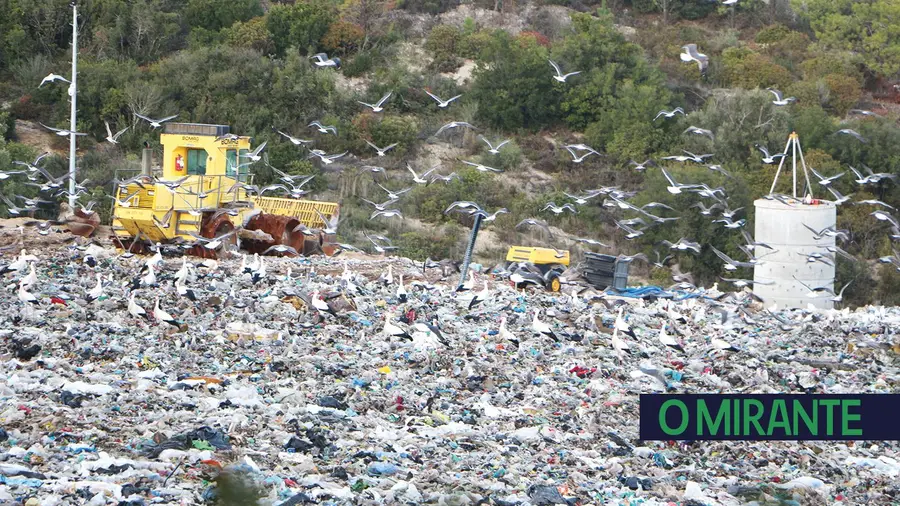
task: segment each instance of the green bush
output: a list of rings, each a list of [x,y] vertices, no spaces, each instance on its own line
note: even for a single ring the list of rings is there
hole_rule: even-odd
[[[335,52],[343,56],[356,50],[362,44],[365,37],[365,33],[361,27],[355,24],[342,21],[337,21],[332,23],[321,42],[322,46],[327,50],[331,52]]]
[[[358,77],[362,76],[370,71],[374,68],[376,57],[375,50],[366,50],[359,52],[345,63],[342,65],[342,73],[347,77]]]
[[[462,39],[462,34],[456,27],[449,25],[438,25],[432,29],[427,38],[425,44],[425,48],[432,53],[433,59],[431,65],[431,69],[440,72],[451,72],[457,69],[460,64],[458,56],[460,48],[460,43]]]
[[[327,32],[336,13],[336,9],[329,3],[319,0],[311,2],[297,2],[291,5],[283,4],[273,4],[267,15],[267,27],[275,44],[276,55],[284,55],[289,47],[296,47],[305,52],[309,49],[318,51],[320,42]]]
[[[232,46],[250,48],[258,51],[263,54],[269,54],[273,52],[275,48],[274,43],[266,27],[266,19],[263,17],[257,17],[245,22],[238,21],[229,28],[223,30],[224,39]]]
[[[427,232],[405,232],[394,242],[399,249],[399,253],[405,256],[421,262],[427,258],[440,259],[457,257],[461,248],[460,244],[462,237],[457,227],[446,226]]]
[[[381,147],[398,142],[398,145],[389,152],[395,156],[401,156],[408,152],[414,145],[419,130],[419,126],[415,118],[411,116],[386,116],[380,121],[370,125],[369,130],[373,143]]]
[[[887,306],[895,306],[900,305],[900,274],[894,266],[885,264],[880,266],[878,272],[878,281],[875,295],[875,299],[879,304]]]
[[[785,89],[793,80],[789,70],[773,62],[770,58],[745,48],[729,48],[722,53],[722,62],[724,66],[724,77],[731,86],[749,89],[758,88],[775,87],[779,89]]]
[[[470,59],[478,59],[482,57],[483,53],[491,43],[492,37],[491,33],[485,30],[481,30],[464,36],[459,43],[459,52],[460,56]]]
[[[191,27],[197,27],[214,32],[231,26],[236,22],[249,20],[255,17],[264,15],[259,0],[189,0],[185,10],[185,18]]]
[[[764,28],[757,33],[754,39],[758,44],[771,44],[771,43],[783,40],[792,30],[785,26],[780,24],[776,24]]]

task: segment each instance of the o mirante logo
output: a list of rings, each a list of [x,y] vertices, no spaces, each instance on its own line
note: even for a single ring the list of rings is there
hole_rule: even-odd
[[[900,413],[900,395],[892,394],[827,395],[765,394],[685,394],[681,395],[641,394],[640,399],[640,437],[644,440],[665,440],[678,439],[701,440],[850,440],[858,439],[877,440],[891,440],[900,439],[895,420]]]

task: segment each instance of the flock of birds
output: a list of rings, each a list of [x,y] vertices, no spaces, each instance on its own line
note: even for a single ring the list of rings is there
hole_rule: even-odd
[[[135,183],[140,189],[155,183],[182,199],[192,215],[200,216],[204,213],[237,213],[232,209],[203,206],[203,201],[215,192],[257,194],[276,193],[298,199],[310,192],[303,187],[314,177],[309,175],[290,175],[270,165],[264,151],[268,142],[262,142],[249,152],[240,155],[237,169],[263,161],[277,177],[276,183],[261,187],[238,181],[229,187],[206,190],[188,188],[189,177],[167,181],[144,175],[113,182],[121,187]],[[691,206],[728,230],[739,230],[745,240],[741,248],[748,259],[736,260],[710,245],[728,272],[760,265],[766,255],[761,249],[772,250],[771,246],[755,242],[743,228],[748,221],[738,217],[743,208],[732,209],[724,187],[711,187],[707,184],[678,182],[667,169],[650,160],[639,163],[632,160],[630,164],[639,172],[658,166],[667,183],[666,190],[673,195],[692,193],[704,199]],[[601,207],[633,213],[632,217],[614,220],[628,241],[642,236],[649,228],[680,219],[669,205],[654,201],[640,206],[629,202],[637,193],[613,187],[602,187],[578,193],[564,193],[571,203],[548,202],[541,211],[557,216],[578,213],[578,207],[588,205],[597,197],[603,196]],[[63,187],[70,174],[55,177],[39,165],[47,153],[30,162],[15,161],[23,170],[0,172],[0,181],[23,173],[29,181],[26,185],[39,188],[41,197],[33,198],[17,195],[3,198],[12,216],[28,215],[54,202],[48,198],[70,195]],[[441,174],[439,164],[427,169],[417,169],[406,163],[412,185],[395,190],[385,186],[389,180],[375,181],[384,194],[383,201],[360,199],[373,208],[369,219],[404,219],[396,204],[416,186],[450,182],[460,177],[457,173]],[[319,160],[324,168],[349,153],[329,154],[313,147],[314,139],[302,138],[273,127],[274,131],[292,144],[308,151],[307,158]],[[444,214],[461,213],[488,223],[509,212],[505,207],[489,212],[473,201],[459,201],[449,205]],[[891,213],[893,207],[881,201],[868,199],[853,204],[875,206],[872,217],[890,224],[892,240],[900,240],[900,223]],[[664,161],[705,165],[711,171],[732,177],[722,166],[708,163],[713,153],[697,154],[684,150],[679,154],[661,157]],[[186,249],[198,246],[214,250],[237,240],[238,229],[210,239],[196,235],[194,240],[179,244]],[[897,179],[895,174],[873,171],[863,165],[864,172],[850,166],[857,184],[864,186]],[[819,185],[833,195],[837,205],[850,201],[850,195],[841,195],[832,185],[846,173],[827,176],[811,170]],[[673,253],[700,254],[702,247],[687,237],[675,242],[663,241],[658,244]],[[838,256],[854,259],[838,246],[829,246],[828,251],[809,253],[807,261],[833,264]],[[562,252],[548,222],[538,218],[526,218],[515,225],[517,230],[534,227],[544,230],[561,256]],[[589,157],[603,155],[589,146],[580,143],[563,146],[576,165]],[[682,62],[696,62],[704,72],[710,59],[698,51],[695,43],[683,46]],[[562,84],[582,73],[578,70],[565,72],[558,63],[550,60],[551,78]],[[395,249],[389,238],[365,233],[375,252],[384,253]],[[394,93],[389,92],[373,103],[357,101],[374,114],[385,112]],[[434,136],[460,130],[479,130],[465,121],[451,121],[438,128]],[[757,144],[763,164],[783,163],[786,153],[770,153],[767,147]],[[314,66],[340,68],[340,60],[321,53],[312,57]],[[158,129],[179,115],[154,118],[135,112],[135,117]],[[321,135],[337,135],[337,127],[313,120],[306,126]],[[480,172],[496,174],[503,171],[481,162],[459,159],[461,163]],[[509,140],[493,141],[479,134],[489,155],[496,156]],[[444,99],[424,89],[439,109],[448,109],[462,94]],[[654,120],[670,120],[686,113],[681,107],[659,111]],[[788,106],[796,100],[770,88],[775,106]],[[566,240],[593,247],[609,247],[596,239],[568,236]],[[365,140],[377,158],[385,157],[398,143],[381,147]],[[711,130],[691,125],[683,133],[715,139]],[[678,288],[695,289],[690,274],[675,274]],[[320,215],[326,234],[337,234],[339,222]],[[37,226],[43,234],[61,222],[33,220],[25,224]],[[849,239],[848,231],[831,229],[816,232],[844,241]],[[770,194],[765,197],[791,206],[803,204],[786,195]],[[129,127],[114,132],[106,122],[107,141],[115,144]],[[379,165],[364,165],[360,168],[375,175],[387,175],[388,169]],[[655,250],[658,268],[667,266],[674,256]],[[119,206],[128,207],[138,191],[122,197],[116,192],[114,198]],[[277,245],[266,253],[293,255],[299,254],[288,246]],[[170,228],[173,208],[160,219],[154,217],[157,227]],[[900,255],[896,253],[879,259],[900,269]],[[752,285],[752,280],[738,278],[720,278],[739,287]],[[843,289],[836,294],[826,287],[811,287],[812,292],[826,292],[839,302]],[[868,141],[852,129],[840,129],[837,134],[852,136],[861,142]],[[77,184],[74,197],[80,198],[87,194],[86,182]],[[345,243],[335,243],[338,251],[360,251],[358,247]],[[60,136],[86,134],[44,126]],[[39,85],[67,79],[51,73]],[[301,225],[294,230],[313,236],[320,232]],[[619,256],[626,261],[637,259],[649,261],[644,254]],[[94,201],[80,208],[85,213],[93,213]],[[520,265],[518,275],[529,274],[527,267]],[[854,110],[855,114],[876,115],[872,111]],[[225,138],[238,138],[233,134],[225,134]]]

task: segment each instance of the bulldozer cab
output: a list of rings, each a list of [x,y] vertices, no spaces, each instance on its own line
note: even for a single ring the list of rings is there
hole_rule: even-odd
[[[117,186],[113,216],[113,230],[120,245],[139,236],[154,242],[185,241],[193,243],[198,237],[209,238],[220,237],[237,228],[263,232],[262,238],[251,238],[241,242],[244,248],[254,252],[262,252],[277,244],[286,245],[303,254],[331,253],[336,239],[323,233],[309,234],[312,229],[322,231],[329,221],[336,221],[340,209],[337,203],[248,194],[241,183],[252,184],[253,176],[249,171],[252,160],[250,156],[251,137],[231,134],[227,125],[183,123],[166,123],[160,138],[163,150],[161,174],[149,174],[149,157],[143,170],[146,177],[143,181]],[[227,239],[232,244],[236,243],[236,234]],[[117,180],[128,179],[129,175],[119,176],[117,171]]]
[[[543,275],[544,286],[548,290],[554,292],[558,292],[561,287],[559,277],[566,269],[570,263],[570,253],[566,250],[557,250],[550,248],[529,247],[521,246],[511,246],[507,253],[506,258],[508,265],[519,263],[527,263],[535,266]]]

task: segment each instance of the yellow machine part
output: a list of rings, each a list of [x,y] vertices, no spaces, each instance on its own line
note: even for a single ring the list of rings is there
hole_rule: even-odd
[[[566,266],[570,265],[570,255],[569,251],[560,251],[550,248],[527,247],[521,246],[514,246],[509,249],[505,260],[512,262],[529,262],[536,265],[558,264]],[[562,252],[562,257],[556,256]]]
[[[338,212],[338,203],[271,197],[248,197],[248,200],[254,203],[255,207],[266,213],[293,217],[309,228],[321,228],[326,225],[319,216],[317,210],[324,216],[329,219]]]

